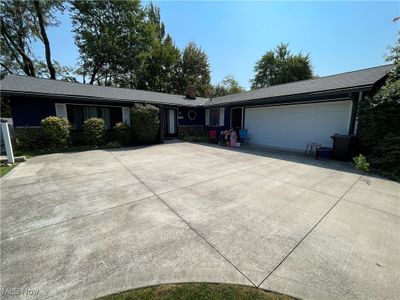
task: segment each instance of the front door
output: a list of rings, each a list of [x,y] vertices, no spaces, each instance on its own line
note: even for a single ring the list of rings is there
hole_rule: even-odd
[[[236,109],[232,109],[232,128],[236,129],[239,132],[242,128],[242,118],[243,120],[242,113],[242,108],[234,108]]]
[[[167,109],[165,110],[166,114],[165,121],[166,121],[165,128],[166,129],[165,136],[169,137],[173,137],[177,136],[177,113],[176,109]]]

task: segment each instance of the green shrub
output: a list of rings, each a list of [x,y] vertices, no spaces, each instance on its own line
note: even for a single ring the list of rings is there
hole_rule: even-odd
[[[43,149],[44,145],[44,140],[42,130],[39,128],[15,128],[13,136],[13,146],[14,150],[18,153],[23,153],[27,151],[35,151]]]
[[[198,126],[180,127],[179,130],[179,138],[190,137],[207,137],[207,132],[203,126],[200,125]]]
[[[400,180],[400,78],[400,45],[398,44],[392,49],[392,53],[389,59],[394,61],[394,65],[392,70],[388,76],[384,86],[371,97],[367,96],[364,101],[359,103],[358,128],[357,133],[359,137],[361,145],[361,150],[367,157],[371,165],[371,170],[394,179]]]
[[[103,144],[104,142],[105,130],[105,123],[103,119],[99,118],[90,118],[84,122],[84,134],[86,143],[91,146],[98,146]]]
[[[388,133],[384,138],[379,141],[377,145],[373,149],[373,151],[369,157],[369,160],[371,164],[371,168],[379,173],[392,179],[400,181],[400,135],[392,133]]]
[[[41,128],[43,135],[45,146],[46,149],[52,151],[58,151],[65,150],[70,144],[70,124],[66,118],[62,118],[51,116],[41,120]]]
[[[356,165],[356,169],[361,170],[368,172],[369,170],[369,165],[371,165],[367,162],[366,157],[361,154],[358,154],[360,155],[353,158],[353,159]]]
[[[120,143],[116,141],[111,141],[113,142],[108,142],[105,146],[105,148],[117,148],[121,147],[121,144]]]
[[[152,105],[136,105],[132,108],[131,117],[131,122],[132,126],[133,134],[135,141],[141,144],[148,144],[153,143],[157,140],[157,136],[159,132],[159,127],[160,123],[159,116],[159,109]]]
[[[122,145],[128,145],[130,144],[132,140],[131,135],[131,129],[127,124],[123,123],[120,122],[115,125],[113,129],[114,133],[114,137],[117,142]]]
[[[183,139],[181,140],[188,142],[192,142],[207,143],[208,141],[208,137],[202,136],[185,136],[181,138]]]

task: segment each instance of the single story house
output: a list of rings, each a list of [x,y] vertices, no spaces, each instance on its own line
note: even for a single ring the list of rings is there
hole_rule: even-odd
[[[325,77],[272,86],[241,93],[214,98],[204,98],[196,97],[193,87],[189,88],[186,96],[168,94],[130,89],[99,86],[22,76],[10,75],[1,81],[1,95],[7,95],[10,100],[14,127],[39,127],[41,119],[53,115],[68,118],[75,130],[80,130],[84,121],[92,116],[104,118],[107,129],[111,129],[118,121],[130,124],[130,107],[136,103],[147,103],[160,107],[160,135],[162,142],[165,137],[175,137],[180,132],[193,128],[217,129],[217,133],[230,128],[247,129],[250,136],[250,143],[281,148],[304,150],[306,142],[313,142],[329,147],[333,146],[331,136],[336,133],[341,134],[355,134],[357,125],[357,104],[383,84],[393,65],[385,65]]]

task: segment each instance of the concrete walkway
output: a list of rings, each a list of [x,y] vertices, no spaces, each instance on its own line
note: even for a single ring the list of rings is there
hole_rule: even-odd
[[[173,143],[139,148],[48,155],[34,158],[22,163],[1,179],[1,288],[4,299],[88,299],[124,290],[163,283],[202,281],[211,282],[228,282],[255,286],[307,299],[395,299],[400,293],[400,184],[386,180],[362,176],[345,164],[322,162],[292,154],[238,150],[185,143]]]

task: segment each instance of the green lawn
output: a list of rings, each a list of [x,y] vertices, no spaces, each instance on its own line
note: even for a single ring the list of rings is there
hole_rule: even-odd
[[[283,300],[295,299],[291,297],[266,291],[252,287],[230,284],[195,283],[188,283],[186,284],[171,284],[137,289],[107,296],[100,298],[102,300],[154,300],[173,300],[177,299],[182,300],[223,300],[228,299],[243,300],[248,299],[263,300],[267,299],[270,300],[274,299],[278,300],[285,299]]]
[[[12,169],[16,166],[16,164],[10,165],[5,164],[5,165],[0,166],[0,177],[4,176],[6,174]]]

